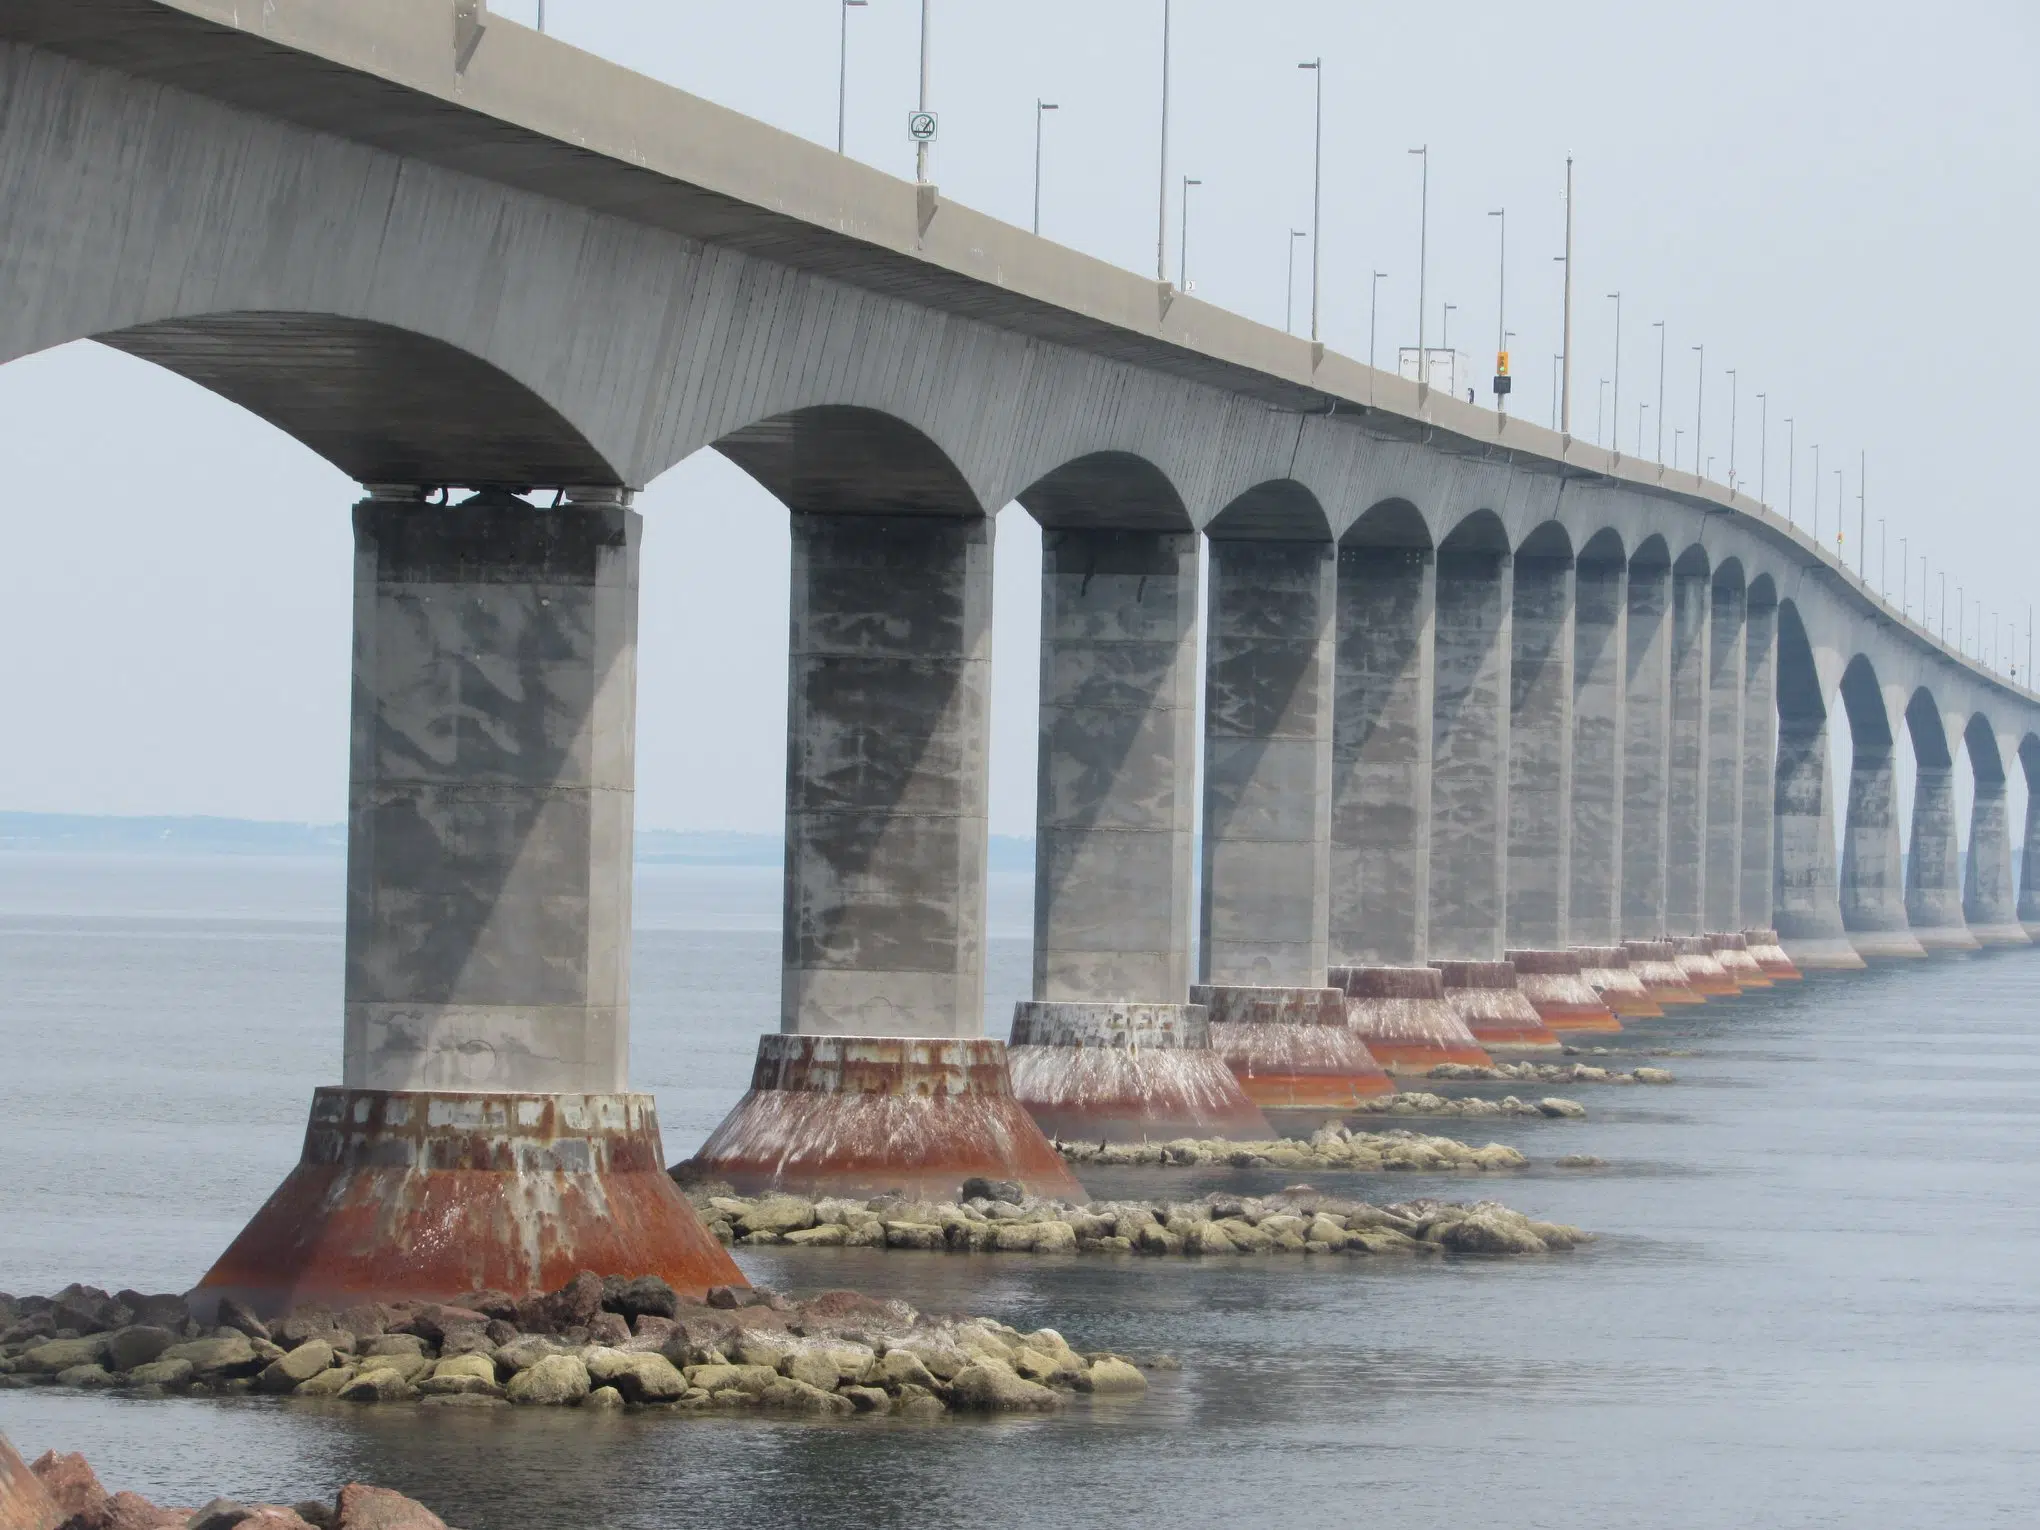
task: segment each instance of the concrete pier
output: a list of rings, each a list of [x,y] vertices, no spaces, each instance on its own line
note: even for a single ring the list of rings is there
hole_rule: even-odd
[[[1624,941],[1658,939],[1665,929],[1669,701],[1671,686],[1671,568],[1660,543],[1641,550],[1630,562],[1627,586],[1623,728],[1621,906],[1621,931]]]
[[[1865,669],[1853,669],[1844,677],[1843,694],[1849,708],[1853,748],[1840,881],[1840,902],[1843,924],[1855,949],[1866,958],[1924,957],[1925,948],[1912,932],[1906,905],[1898,814],[1894,742],[1881,697]]]
[[[383,489],[357,507],[343,1087],[317,1092],[300,1164],[200,1283],[199,1303],[232,1294],[267,1312],[295,1303],[450,1297],[488,1287],[524,1294],[555,1288],[583,1267],[605,1274],[658,1274],[683,1291],[743,1280],[666,1177],[652,1099],[627,1092],[638,516],[611,490],[545,512],[498,491],[444,507],[409,486]]]
[[[1529,1001],[1546,1027],[1555,1032],[1589,1031],[1606,1033],[1619,1031],[1622,1026],[1611,1008],[1585,974],[1582,953],[1577,949],[1511,949],[1505,955],[1514,970],[1517,988],[1522,997]]]
[[[1743,841],[1744,739],[1747,728],[1747,596],[1739,567],[1732,565],[1716,571],[1711,588],[1706,682],[1705,859],[1703,926],[1710,935],[1737,932],[1742,926],[1741,910]]]
[[[1508,843],[1509,717],[1512,593],[1512,561],[1505,547],[1492,542],[1479,529],[1464,528],[1438,552],[1432,748],[1429,958],[1456,961],[1496,961],[1505,947],[1504,898]]]
[[[1829,717],[1803,633],[1794,632],[1790,665],[1781,651],[1775,803],[1775,925],[1789,958],[1801,969],[1851,970],[1864,966],[1842,925],[1836,868],[1833,796],[1829,765]]]
[[[1709,667],[1711,600],[1709,572],[1705,557],[1696,549],[1683,556],[1673,569],[1666,798],[1665,931],[1673,936],[1696,936],[1704,933],[1708,837],[1708,752],[1711,693]]]
[[[1675,960],[1686,976],[1693,993],[1704,999],[1735,996],[1741,992],[1740,987],[1728,973],[1716,954],[1711,936],[1676,936],[1670,938],[1676,953]]]
[[[1572,777],[1575,634],[1574,563],[1567,548],[1526,545],[1514,558],[1509,685],[1507,835],[1505,946],[1520,949],[1559,950],[1568,939],[1574,804]]]
[[[1632,968],[1626,949],[1620,945],[1607,946],[1582,946],[1573,948],[1580,962],[1581,976],[1614,1015],[1623,1019],[1661,1017],[1664,1011]]]
[[[1582,549],[1575,576],[1571,775],[1572,789],[1567,940],[1587,947],[1608,948],[1621,940],[1621,871],[1624,840],[1625,679],[1627,668],[1627,564],[1613,538],[1602,538]]]
[[[1441,974],[1446,999],[1481,1046],[1491,1052],[1524,1053],[1554,1053],[1562,1049],[1558,1037],[1544,1022],[1536,1006],[1518,988],[1516,971],[1511,961],[1437,961],[1429,964]]]
[[[1198,985],[1191,990],[1193,1005],[1204,1007],[1211,1015],[1210,1044],[1230,1069],[1248,1098],[1262,1111],[1347,1112],[1367,1097],[1394,1092],[1385,1067],[1359,1031],[1349,1024],[1344,994],[1334,986],[1290,988]]]
[[[1691,976],[1681,962],[1677,940],[1669,938],[1624,941],[1622,948],[1631,970],[1651,1001],[1661,1006],[1671,1006],[1704,1003],[1705,997],[1695,991]]]
[[[1970,838],[1964,877],[1963,910],[1970,931],[1982,945],[2030,945],[2019,918],[2011,871],[2007,781],[1996,740],[1986,727],[1971,724],[1966,741],[1975,775]]]
[[[1346,1025],[1365,1040],[1369,1052],[1392,1073],[1421,1076],[1442,1063],[1486,1066],[1492,1061],[1448,999],[1442,975],[1435,967],[1363,966],[1331,969],[1330,980],[1343,995]]]
[[[844,1191],[914,1182],[940,1188],[976,1174],[1015,1179],[1041,1193],[1064,1193],[1074,1181],[1010,1090],[1002,1043],[982,1039],[987,756],[993,522],[981,516],[792,513],[786,871],[780,1035],[762,1038],[751,1090],[710,1137],[695,1160],[701,1172],[755,1187]]]
[[[1017,1005],[1010,1041],[1014,1093],[1051,1135],[1102,1141],[1264,1133],[1267,1125],[1210,1045],[1207,1018],[1187,1005],[1197,749],[1195,645],[1199,571],[1197,537],[1186,531],[1104,530],[1051,526],[1044,528],[1033,1001]]]
[[[2022,863],[2023,870],[2018,907],[2020,921],[2030,940],[2040,944],[2040,739],[2029,736],[2018,752],[2026,776],[2027,792]]]
[[[1747,936],[1740,932],[1709,933],[1707,938],[1719,963],[1730,979],[1744,990],[1771,987],[1774,981],[1750,952]]]
[[[1737,929],[1747,937],[1750,929],[1768,930],[1773,917],[1775,834],[1775,762],[1777,731],[1776,665],[1777,653],[1777,604],[1773,584],[1767,576],[1751,584],[1746,597],[1744,654],[1745,692],[1742,745],[1740,894]]]
[[[1910,929],[1916,940],[1927,950],[1976,950],[1981,944],[1969,928],[1962,905],[1962,860],[1958,837],[1953,766],[1937,716],[1920,716],[1918,704],[1908,715],[1918,717],[1911,727],[1917,761],[1914,787],[1910,845],[1905,868],[1905,905]]]

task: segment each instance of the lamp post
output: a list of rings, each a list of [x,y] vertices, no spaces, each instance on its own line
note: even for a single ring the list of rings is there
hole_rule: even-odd
[[[1562,354],[1554,353],[1552,358],[1553,362],[1553,383],[1551,393],[1551,428],[1555,433],[1558,429],[1561,398],[1561,370],[1563,359]]]
[[[1033,220],[1032,231],[1038,236],[1041,228],[1041,203],[1043,148],[1043,122],[1045,113],[1059,110],[1058,104],[1037,99],[1034,170]]]
[[[546,29],[545,22],[545,0],[537,0],[536,17],[536,30],[543,35]]]
[[[1180,219],[1178,278],[1184,292],[1192,291],[1187,264],[1187,235],[1190,188],[1202,185],[1201,179],[1184,176],[1182,180]]]
[[[846,133],[847,67],[847,37],[848,11],[853,8],[866,8],[869,0],[841,0],[839,7],[839,75],[837,153],[845,153]],[[543,32],[544,0],[539,0],[540,28]]]
[[[1701,464],[1702,432],[1704,421],[1704,343],[1693,347],[1698,356],[1698,379],[1696,387],[1696,414],[1694,471],[1698,477]]]
[[[1727,369],[1727,376],[1731,384],[1731,410],[1730,427],[1731,431],[1728,456],[1729,487],[1733,499],[1736,483],[1736,433],[1738,405],[1737,400],[1738,381],[1736,369]]]
[[[1653,327],[1659,331],[1660,343],[1660,364],[1658,398],[1656,411],[1658,416],[1656,447],[1656,461],[1663,467],[1663,435],[1666,417],[1664,402],[1666,378],[1666,343],[1667,333],[1666,320],[1653,321]]]
[[[1867,542],[1867,513],[1865,472],[1867,463],[1867,450],[1859,450],[1859,581],[1865,577]]]
[[[919,111],[925,115],[929,108],[930,64],[930,25],[932,0],[922,0],[920,34],[920,70]],[[918,184],[928,184],[929,140],[921,139],[916,142],[916,178]]]
[[[1794,510],[1794,489],[1796,477],[1796,431],[1794,417],[1786,417],[1784,422],[1788,429],[1788,524],[1796,525]]]
[[[1617,291],[1607,295],[1615,303],[1615,326],[1611,424],[1612,447],[1619,460],[1620,350],[1621,328],[1621,293]]]
[[[1835,469],[1837,480],[1837,561],[1846,572],[1845,551],[1845,539],[1843,517],[1845,513],[1844,480],[1844,471],[1839,468]]]
[[[1498,219],[1498,242],[1497,363],[1508,350],[1505,320],[1506,279],[1506,208],[1490,210],[1489,215]],[[1505,412],[1506,394],[1498,391],[1496,395],[1497,412]],[[1499,364],[1496,375],[1500,379]]]
[[[1759,502],[1768,509],[1767,480],[1768,458],[1768,428],[1767,395],[1761,392],[1757,396],[1760,406],[1760,467]]]
[[[1677,471],[1680,458],[1680,447],[1683,435],[1683,428],[1674,427],[1674,436],[1673,459],[1671,466],[1673,470]]]
[[[1602,431],[1607,392],[1608,381],[1606,377],[1598,379],[1595,441],[1597,445],[1603,444]]]
[[[1287,253],[1287,283],[1285,307],[1285,328],[1287,332],[1294,334],[1294,295],[1295,273],[1294,259],[1297,241],[1307,237],[1307,231],[1290,229]]]
[[[1428,196],[1428,144],[1408,151],[1421,158],[1420,209],[1419,306],[1418,349],[1417,367],[1420,398],[1428,388],[1428,370],[1425,349],[1425,324],[1427,260]]]
[[[1572,356],[1573,228],[1573,158],[1569,153],[1566,164],[1565,201],[1565,233],[1564,254],[1558,258],[1563,262],[1565,270],[1563,310],[1562,349],[1561,432],[1570,437],[1570,385]]]
[[[1386,278],[1387,272],[1373,271],[1370,287],[1369,352],[1369,368],[1376,366],[1376,319],[1379,281]]]
[[[1311,336],[1314,343],[1320,339],[1321,252],[1322,95],[1323,72],[1320,58],[1298,64],[1299,69],[1313,72],[1315,89],[1313,171],[1313,206],[1311,232],[1312,263]]]
[[[1649,402],[1638,401],[1639,417],[1636,454],[1640,461],[1644,434],[1644,423],[1650,408]]]
[[[1909,563],[1908,538],[1901,536],[1901,617],[1909,617]]]
[[[1166,284],[1166,227],[1168,164],[1168,127],[1170,80],[1170,41],[1171,7],[1170,0],[1163,0],[1161,47],[1161,88],[1160,143],[1158,185],[1157,282]]]
[[[1813,466],[1813,485],[1814,499],[1812,523],[1812,536],[1818,552],[1820,535],[1819,504],[1820,482],[1820,445],[1816,443],[1812,446]]]
[[[1457,305],[1448,302],[1441,305],[1441,349],[1446,349],[1450,354],[1451,348],[1449,342],[1449,319],[1450,313],[1456,310]]]

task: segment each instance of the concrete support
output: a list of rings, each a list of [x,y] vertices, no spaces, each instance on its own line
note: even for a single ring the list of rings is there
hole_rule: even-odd
[[[1671,641],[1671,571],[1666,563],[1637,560],[1630,565],[1625,641],[1621,906],[1621,928],[1625,940],[1655,940],[1665,932],[1665,865]]]
[[[1394,1085],[1362,1034],[1348,1023],[1347,1003],[1337,987],[1197,986],[1192,988],[1193,1006],[1210,1012],[1210,1045],[1222,1058],[1253,1105],[1278,1118],[1301,1112],[1320,1116],[1349,1113],[1367,1098],[1393,1092]]]
[[[318,1090],[300,1164],[203,1279],[193,1298],[200,1312],[230,1294],[265,1312],[300,1303],[451,1297],[485,1287],[525,1294],[556,1288],[583,1267],[604,1274],[658,1274],[683,1291],[743,1280],[668,1179],[652,1100],[626,1091],[639,517],[611,490],[545,512],[498,491],[453,506],[427,505],[418,489],[391,488],[357,507],[343,1088]]]
[[[1334,965],[1419,966],[1428,952],[1435,562],[1429,549],[1367,546],[1341,549],[1337,563],[1337,667],[1331,811],[1329,962]]]
[[[1969,928],[1963,911],[1962,860],[1958,836],[1953,764],[1944,749],[1923,748],[1915,732],[1916,767],[1909,853],[1906,859],[1905,904],[1909,925],[1916,940],[1927,950],[1975,950],[1981,944]]]
[[[1332,543],[1212,540],[1209,565],[1203,865],[1200,962],[1202,982],[1215,986],[1323,987],[1329,919],[1329,837],[1337,560]]]
[[[1571,558],[1519,555],[1514,562],[1508,733],[1506,947],[1527,950],[1561,951],[1568,943],[1571,884],[1575,574]]]
[[[1345,1022],[1386,1070],[1421,1077],[1443,1063],[1488,1066],[1492,1061],[1449,1000],[1442,975],[1435,967],[1369,966],[1332,968],[1329,980],[1343,993]]]
[[[1572,722],[1572,827],[1569,860],[1568,940],[1592,947],[1609,948],[1621,939],[1621,868],[1624,840],[1625,679],[1627,667],[1627,564],[1620,560],[1582,557],[1576,572]]]
[[[1498,961],[1505,947],[1504,908],[1509,741],[1508,676],[1511,651],[1512,559],[1500,551],[1447,549],[1438,554],[1432,751],[1431,876],[1429,951],[1431,958],[1458,961]]]
[[[1210,1044],[1206,1012],[1188,1005],[1190,908],[1195,817],[1198,541],[1191,532],[1049,528],[1044,531],[1033,1000],[1016,1006],[1009,1061],[1015,1095],[1049,1134],[1086,1140],[1168,1140],[1188,1135],[1265,1137],[1271,1130]]]
[[[781,1033],[762,1039],[750,1091],[700,1149],[693,1170],[755,1191],[778,1187],[859,1195],[902,1185],[939,1192],[974,1174],[1016,1180],[1035,1193],[1067,1194],[1076,1182],[1011,1091],[1003,1043],[982,1039],[987,757],[993,521],[981,518],[793,513],[786,866]]]
[[[1707,663],[1706,849],[1703,922],[1709,934],[1735,935],[1741,931],[1745,714],[1747,683],[1747,599],[1740,577],[1718,576],[1712,586]]]
[[[1703,933],[1708,828],[1707,823],[1710,608],[1710,581],[1704,561],[1695,559],[1677,564],[1673,570],[1666,802],[1665,904],[1666,933],[1691,937]]]
[[[1745,681],[1742,744],[1740,895],[1737,928],[1746,935],[1752,931],[1769,933],[1773,917],[1775,776],[1778,718],[1776,686],[1777,644],[1777,603],[1767,580],[1750,589],[1746,607],[1744,653]],[[1781,950],[1769,970],[1789,966]],[[1761,942],[1749,942],[1753,953]]]
[[[1897,808],[1897,783],[1892,739],[1887,729],[1880,733],[1867,717],[1855,733],[1841,872],[1840,897],[1842,921],[1856,950],[1865,957],[1920,957],[1926,950],[1912,933],[1906,905]]]
[[[1801,969],[1859,969],[1864,963],[1849,941],[1841,917],[1836,871],[1835,834],[1829,764],[1829,721],[1824,712],[1797,710],[1780,718],[1775,801],[1775,927],[1791,960]]]
[[[2007,784],[1995,741],[1972,727],[1968,745],[1976,775],[1968,856],[1965,864],[1963,909],[1970,931],[1982,945],[2027,945],[2031,943],[2019,921],[2011,871]]]
[[[2022,926],[2030,939],[2040,944],[2040,789],[2036,789],[2036,777],[2040,777],[2040,759],[2035,759],[2040,747],[2030,737],[2019,753],[2025,765],[2028,785],[2023,843],[2021,886],[2018,913]]]

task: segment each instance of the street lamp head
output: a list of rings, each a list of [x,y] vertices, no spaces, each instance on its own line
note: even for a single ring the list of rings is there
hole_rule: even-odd
[[[1201,186],[1203,183],[1199,178],[1183,177],[1183,183],[1185,187]]]
[[[1413,148],[1408,151],[1411,155],[1427,156],[1428,150],[1428,145]]]
[[[1297,67],[1303,70],[1317,70],[1320,68],[1321,60],[1311,60],[1313,61],[1300,62]]]
[[[1037,105],[1038,111],[1054,111],[1059,109],[1058,103],[1047,102],[1038,100]],[[857,3],[866,3],[866,0],[857,0]]]

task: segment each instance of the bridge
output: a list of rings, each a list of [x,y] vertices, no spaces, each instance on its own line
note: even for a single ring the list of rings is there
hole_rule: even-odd
[[[788,507],[793,543],[783,1003],[753,1080],[696,1165],[746,1186],[943,1189],[974,1172],[1072,1191],[1050,1139],[1265,1130],[1267,1112],[1334,1112],[1433,1064],[1555,1048],[1559,1037],[1821,969],[2040,937],[2040,813],[2028,805],[2024,895],[2013,889],[2007,770],[2040,788],[2040,699],[1952,650],[1748,495],[1472,406],[1218,309],[452,0],[10,0],[0,11],[0,361],[86,337],[158,364],[254,411],[358,480],[343,1078],[315,1096],[302,1162],[203,1282],[258,1304],[553,1286],[576,1268],[662,1274],[683,1290],[742,1278],[667,1180],[652,1101],[627,1088],[638,487],[704,446],[730,457]],[[1034,992],[1001,1042],[983,1015],[990,604],[995,511],[1015,500],[1044,527],[1042,653],[1042,677]],[[1966,859],[1955,820],[1957,754],[1975,776]],[[1837,709],[1854,744],[1845,790],[1828,769]],[[1900,736],[1917,762],[1910,824],[1897,811]]]

